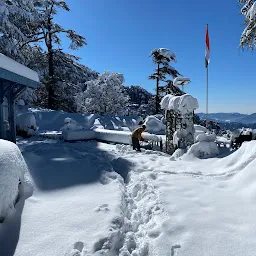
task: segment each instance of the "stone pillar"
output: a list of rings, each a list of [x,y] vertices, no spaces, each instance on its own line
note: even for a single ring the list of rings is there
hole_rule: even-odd
[[[173,137],[174,133],[177,129],[177,127],[180,127],[181,120],[179,117],[178,113],[173,110],[166,110],[166,152],[169,154],[173,154],[175,150],[175,148],[173,144]]]

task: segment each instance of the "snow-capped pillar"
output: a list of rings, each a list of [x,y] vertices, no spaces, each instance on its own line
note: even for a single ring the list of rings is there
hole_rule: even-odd
[[[179,125],[180,121],[178,118],[178,114],[173,110],[166,110],[166,152],[169,154],[173,154],[175,150],[175,147],[173,141],[173,136],[176,130],[178,125]]]
[[[197,100],[190,95],[186,94],[181,96],[174,96],[170,94],[164,97],[161,102],[161,108],[166,110],[166,152],[172,155],[177,147],[186,149],[186,148],[194,143],[194,130],[193,115],[193,111],[198,108],[198,104]],[[175,146],[174,143],[174,135],[176,136],[175,141]]]

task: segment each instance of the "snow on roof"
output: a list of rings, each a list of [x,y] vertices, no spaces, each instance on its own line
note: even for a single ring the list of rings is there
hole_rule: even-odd
[[[176,61],[176,56],[173,52],[168,49],[164,48],[158,48],[153,50],[152,49],[151,55],[152,55],[156,52],[160,55],[161,55],[166,58],[174,61],[175,63]]]
[[[0,69],[3,69],[13,73],[17,75],[28,79],[33,81],[34,82],[39,83],[39,78],[38,73],[23,65],[4,55],[0,53]],[[0,77],[3,78],[2,76],[4,74],[0,74]],[[18,82],[16,80],[12,82]],[[5,80],[7,78],[5,77],[4,77]]]
[[[185,114],[191,112],[192,112],[199,107],[197,99],[188,94],[187,94],[180,96],[174,96],[170,94],[167,94],[162,100],[160,104],[161,104],[161,108],[167,110],[173,110],[181,112],[181,114]]]

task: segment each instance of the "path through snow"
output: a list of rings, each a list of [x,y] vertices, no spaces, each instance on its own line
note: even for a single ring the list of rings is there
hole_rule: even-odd
[[[50,140],[32,141],[20,141],[20,147],[27,162],[35,185],[34,195],[26,200],[21,216],[12,216],[18,220],[15,229],[18,234],[15,254],[2,254],[4,248],[7,253],[9,246],[2,246],[13,234],[11,223],[5,223],[5,234],[0,234],[0,255],[30,256],[34,255],[65,256],[119,255],[126,256],[181,256],[221,255],[252,256],[256,250],[255,236],[256,232],[255,216],[256,212],[255,199],[239,187],[236,177],[242,173],[251,173],[250,167],[255,165],[256,145],[252,144],[227,157],[204,160],[186,159],[179,161],[171,161],[170,157],[160,152],[144,151],[137,154],[127,146],[118,146],[94,142],[72,143],[55,142]]]

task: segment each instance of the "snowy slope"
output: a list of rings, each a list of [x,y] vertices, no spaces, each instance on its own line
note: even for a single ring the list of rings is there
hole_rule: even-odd
[[[190,155],[184,155],[180,161],[172,161],[169,156],[163,153],[144,150],[140,153],[135,153],[130,146],[120,145],[111,145],[93,142],[74,143],[46,140],[39,141],[31,139],[20,141],[19,145],[26,160],[36,187],[33,196],[26,200],[20,221],[9,219],[4,232],[0,232],[0,255],[30,256],[35,255],[87,256],[91,255],[154,256],[170,255],[195,256],[207,255],[248,256],[254,255],[256,248],[255,238],[256,232],[255,216],[256,212],[255,197],[256,188],[255,175],[256,141],[244,143],[240,149],[232,153],[228,151],[216,158],[206,159],[199,159]],[[10,238],[13,233],[16,229],[16,243]],[[15,253],[9,253],[13,251],[17,245]]]
[[[104,148],[97,148],[96,143],[84,144],[71,144],[55,143],[52,141],[31,141],[29,144],[24,141],[20,145],[29,168],[30,172],[35,184],[35,191],[33,196],[27,199],[21,216],[20,231],[18,230],[19,239],[15,253],[15,255],[25,256],[44,255],[51,256],[70,254],[68,253],[74,249],[93,251],[99,251],[105,242],[115,238],[115,232],[116,228],[122,220],[122,204],[123,188],[121,176],[117,175],[113,170],[112,164],[108,163],[107,157],[108,153],[105,153]],[[18,222],[19,214],[10,219],[4,234],[0,234],[0,255],[12,255],[13,247],[13,229],[10,223],[14,222]],[[109,235],[113,236],[108,239]]]

